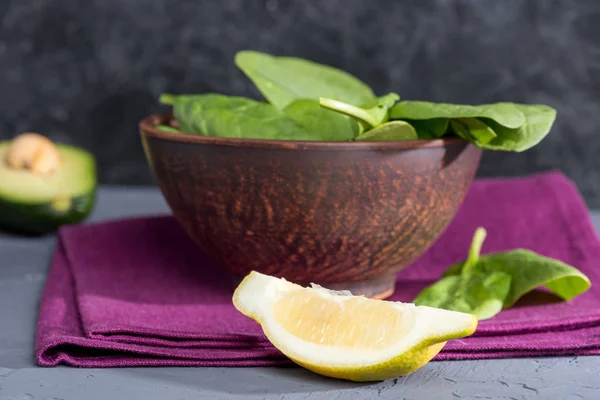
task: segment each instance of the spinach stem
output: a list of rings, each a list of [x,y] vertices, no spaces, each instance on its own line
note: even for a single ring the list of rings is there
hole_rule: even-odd
[[[368,128],[377,126],[378,122],[365,110],[359,107],[354,106],[343,102],[332,99],[326,98],[320,98],[320,105],[325,108],[334,111],[338,112],[353,118],[364,124],[368,125]]]
[[[473,274],[473,271],[478,262],[482,246],[488,232],[482,227],[478,227],[474,234],[466,261],[464,262],[460,277],[459,292],[466,297],[467,295],[468,283]]]
[[[478,227],[475,232],[472,241],[471,246],[469,250],[468,257],[464,265],[463,270],[463,274],[467,276],[471,274],[472,270],[478,261],[483,243],[485,240],[487,232],[483,227]]]
[[[458,136],[465,140],[467,140],[473,142],[475,141],[475,138],[472,136],[464,122],[458,120],[450,119],[449,124],[453,132]]]

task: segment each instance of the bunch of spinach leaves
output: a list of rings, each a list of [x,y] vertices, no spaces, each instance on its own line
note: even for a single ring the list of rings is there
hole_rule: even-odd
[[[236,53],[235,64],[254,84],[267,101],[258,101],[242,97],[210,93],[206,94],[180,95],[163,94],[159,102],[173,106],[174,115],[183,133],[211,136],[280,140],[337,141],[385,141],[441,138],[446,135],[456,135],[487,150],[523,151],[539,143],[549,132],[556,117],[556,110],[546,105],[528,105],[505,102],[477,106],[402,100],[396,92],[377,97],[369,86],[354,76],[342,70],[299,58],[274,56],[257,51],[246,50]],[[171,132],[173,128],[158,127]]]
[[[481,248],[486,236],[486,230],[480,227],[476,231],[466,260],[451,266],[444,274],[442,279],[421,291],[414,300],[415,304],[475,314],[480,320],[491,318],[502,310],[511,307],[525,294],[540,286],[544,286],[552,292],[565,300],[569,300],[587,291],[591,286],[589,278],[575,268],[560,261],[540,255],[529,250],[521,249],[484,255],[480,255]]]

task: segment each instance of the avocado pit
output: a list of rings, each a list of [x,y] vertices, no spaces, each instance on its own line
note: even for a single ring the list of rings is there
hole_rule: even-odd
[[[25,169],[37,175],[48,175],[57,170],[60,164],[60,158],[56,147],[51,140],[37,133],[24,133],[13,139],[6,152],[5,161],[8,167],[14,169]]]

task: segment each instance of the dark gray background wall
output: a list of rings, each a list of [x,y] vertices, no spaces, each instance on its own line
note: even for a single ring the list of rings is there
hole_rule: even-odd
[[[248,80],[232,65],[235,51],[250,48],[282,55],[298,56],[346,69],[370,84],[378,93],[397,91],[403,98],[464,103],[507,101],[550,104],[558,109],[558,118],[551,133],[540,146],[521,154],[486,152],[479,175],[520,175],[548,169],[560,169],[576,181],[590,206],[600,207],[600,1],[550,0],[314,0],[310,1],[276,0],[85,0],[0,0],[2,27],[0,38],[0,137],[5,138],[24,131],[39,131],[55,139],[87,147],[97,156],[102,183],[152,184],[139,141],[136,124],[141,117],[161,109],[155,100],[163,92],[218,92],[256,97]]]

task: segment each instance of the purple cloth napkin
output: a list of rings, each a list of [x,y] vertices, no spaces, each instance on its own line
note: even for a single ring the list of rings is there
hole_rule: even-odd
[[[228,274],[214,265],[189,239],[170,215],[65,227],[60,230],[52,264],[41,301],[36,340],[36,352],[39,365],[52,366],[62,363],[83,367],[136,366],[259,366],[285,364],[290,362],[267,341],[258,325],[235,310],[231,301],[233,287]],[[600,290],[597,265],[600,258],[600,245],[586,207],[576,187],[562,173],[550,172],[521,178],[478,179],[474,182],[455,219],[430,250],[412,265],[398,275],[396,292],[390,300],[409,301],[425,286],[436,280],[449,265],[465,258],[474,230],[483,225],[489,232],[481,253],[519,248],[527,248],[576,266],[592,280],[592,289],[570,302],[561,301],[541,289],[526,295],[516,306],[480,323],[475,336],[449,342],[436,359],[468,359],[528,356],[600,354]]]

